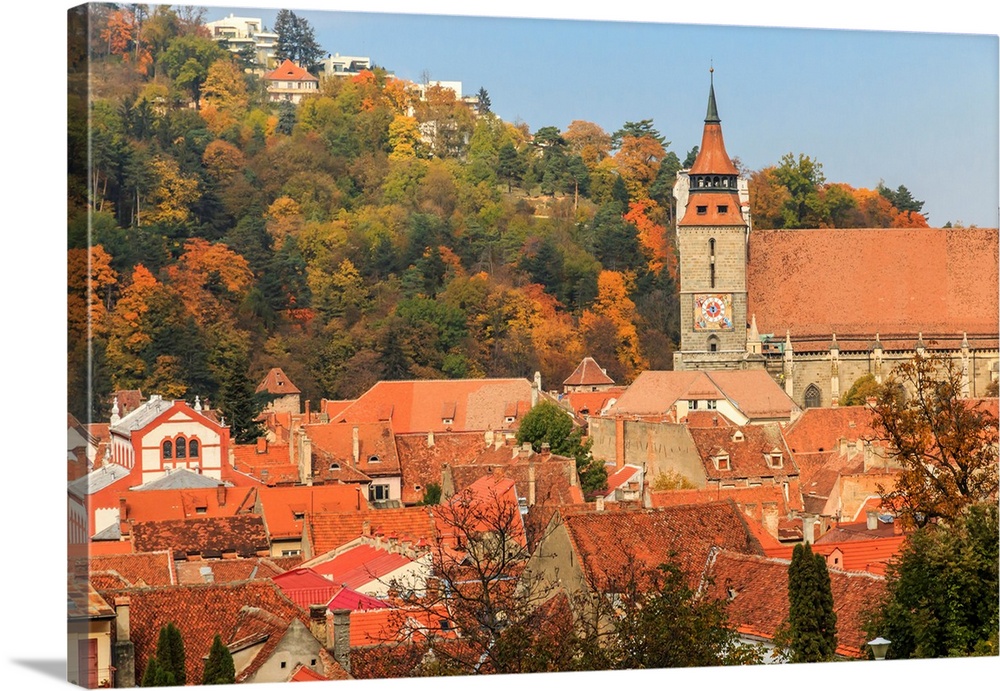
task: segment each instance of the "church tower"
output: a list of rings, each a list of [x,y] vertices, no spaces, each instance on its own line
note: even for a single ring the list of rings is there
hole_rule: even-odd
[[[702,142],[697,157],[690,169],[679,174],[674,193],[677,204],[677,241],[680,281],[679,291],[681,344],[674,357],[674,370],[703,370],[744,368],[748,366],[747,332],[748,328],[746,273],[749,224],[749,200],[746,183],[726,152],[716,100],[712,76]]]

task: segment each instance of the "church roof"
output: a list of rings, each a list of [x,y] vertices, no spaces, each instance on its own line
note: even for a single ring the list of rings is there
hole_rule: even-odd
[[[721,121],[718,115],[713,83],[710,88],[708,111],[703,132],[702,142],[695,160],[689,172],[691,174],[700,174],[713,173],[731,175],[738,175],[738,171],[728,155],[725,148],[721,126]]]
[[[614,382],[598,364],[593,358],[588,356],[583,359],[571,375],[563,382],[564,386],[582,386],[605,385],[613,385]]]
[[[748,313],[755,314],[760,332],[779,335],[788,330],[793,341],[821,337],[828,346],[830,334],[836,332],[841,349],[862,336],[871,341],[880,332],[882,342],[903,334],[912,341],[921,330],[926,341],[933,340],[933,335],[988,335],[995,344],[998,332],[998,229],[974,228],[948,229],[888,229],[755,230],[750,233],[747,277]]]

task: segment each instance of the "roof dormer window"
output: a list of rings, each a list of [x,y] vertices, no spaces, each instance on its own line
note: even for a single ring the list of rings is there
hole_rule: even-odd
[[[707,205],[697,205],[696,208],[696,213],[699,215],[703,215],[707,214]]]
[[[745,436],[741,430],[737,429],[732,436],[732,441],[737,442],[742,442],[745,440]]]
[[[783,467],[783,454],[777,449],[773,449],[770,453],[765,456],[767,463],[770,468],[779,469]]]
[[[722,452],[724,453],[717,454],[713,459],[716,470],[722,470],[726,471],[731,470],[731,462],[728,453]]]
[[[448,426],[453,425],[454,423],[454,419],[452,418],[443,418],[442,420],[442,424]]]

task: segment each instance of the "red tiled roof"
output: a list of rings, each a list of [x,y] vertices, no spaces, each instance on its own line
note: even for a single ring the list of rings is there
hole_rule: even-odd
[[[395,437],[401,471],[401,499],[404,504],[413,505],[423,500],[426,487],[430,484],[441,484],[442,480],[441,472],[443,463],[454,464],[463,462],[484,450],[485,442],[483,434],[479,432],[470,433],[435,433],[432,446],[428,446],[428,438],[427,434],[399,435]]]
[[[525,379],[469,379],[455,380],[380,381],[330,421],[338,423],[358,424],[391,420],[393,430],[399,434],[453,431],[478,431],[508,429],[517,424],[504,422],[508,404],[516,403],[519,415],[527,411],[531,404],[532,383]],[[447,425],[441,417],[441,404],[451,401],[456,405],[455,418]]]
[[[782,483],[767,484],[751,487],[668,490],[650,492],[650,500],[653,508],[660,508],[693,504],[704,504],[726,500],[731,500],[739,506],[751,524],[762,524],[764,517],[764,507],[774,505],[780,518],[802,509],[801,496],[797,482],[790,480],[787,501]]]
[[[866,229],[756,230],[750,234],[750,261],[747,274],[748,314],[755,315],[761,332],[771,332],[782,338],[788,329],[793,339],[810,336],[828,339],[836,332],[838,340],[851,336],[872,340],[878,332],[884,343],[895,335],[913,338],[921,331],[926,342],[936,334],[960,336],[963,332],[988,336],[996,348],[998,328],[998,230],[983,228],[940,229],[920,228],[906,229]],[[830,257],[863,256],[866,261],[830,263]],[[796,284],[790,287],[774,277],[795,274]]]
[[[611,387],[601,391],[591,392],[569,392],[562,394],[559,398],[559,402],[570,407],[577,414],[583,416],[591,415],[595,416],[601,414],[608,405],[615,401],[626,391],[626,387]]]
[[[785,438],[792,452],[797,454],[801,452],[810,453],[836,450],[840,439],[844,438],[852,444],[859,439],[870,438],[874,435],[871,410],[865,406],[844,406],[833,408],[816,407],[805,409],[800,416],[784,429]]]
[[[247,580],[253,578],[272,578],[282,573],[282,570],[269,559],[261,558],[236,558],[189,561],[185,560],[174,562],[177,584],[195,584],[207,582],[202,569],[209,568],[212,582],[219,583],[228,583]]]
[[[678,226],[745,226],[746,222],[742,214],[739,196],[736,191],[730,192],[707,191],[703,192],[693,192],[689,197],[683,218],[679,222]],[[699,213],[699,206],[704,207],[704,211]]]
[[[320,575],[329,578],[330,582],[356,590],[373,581],[384,579],[393,572],[408,565],[413,564],[414,560],[402,554],[378,548],[369,544],[360,544],[341,553],[326,561],[313,563],[311,568]]]
[[[290,60],[286,59],[274,70],[265,75],[263,79],[273,81],[279,80],[294,81],[313,81],[318,82],[319,80],[303,68],[298,66]]]
[[[230,447],[233,453],[233,467],[236,471],[250,476],[264,484],[271,486],[278,484],[296,484],[300,481],[298,465],[290,462],[290,449],[288,444],[266,443],[256,444],[234,445]]]
[[[761,425],[748,425],[735,429],[723,427],[689,428],[689,432],[698,451],[709,479],[724,481],[746,478],[778,476],[783,477],[798,475],[798,470],[784,441],[779,424],[768,423]],[[765,459],[773,450],[782,455],[782,464],[780,468],[770,468]],[[728,455],[730,469],[716,468],[713,458],[724,453]]]
[[[313,554],[322,554],[332,551],[361,536],[366,522],[373,536],[380,531],[385,535],[394,534],[401,540],[409,539],[417,543],[420,539],[431,540],[434,535],[434,524],[429,507],[417,506],[413,507],[377,509],[345,512],[317,513],[307,516],[309,538]]]
[[[641,567],[654,568],[668,561],[675,563],[687,574],[693,585],[697,584],[712,548],[717,547],[750,554],[763,554],[760,543],[749,530],[735,503],[724,501],[710,504],[682,506],[659,509],[573,513],[566,512],[562,516],[573,546],[590,581],[602,589],[608,588],[627,571],[630,560],[634,559]]]
[[[717,554],[708,571],[711,580],[706,591],[710,597],[729,601],[727,607],[729,622],[741,632],[771,639],[788,615],[788,570],[790,561],[736,553],[726,550]],[[863,657],[867,638],[864,629],[866,611],[881,598],[885,590],[885,579],[870,574],[850,573],[828,568],[837,620],[838,654],[847,657]]]
[[[254,488],[237,488],[220,485],[216,487],[205,488],[126,491],[118,495],[126,501],[126,510],[123,519],[135,523],[202,517],[213,517],[232,516],[242,511],[248,511],[253,502]]]
[[[626,465],[616,471],[607,477],[607,490],[604,495],[607,496],[613,494],[615,490],[628,482],[642,472],[642,468],[636,466]]]
[[[699,393],[701,398],[726,398],[733,402],[740,411],[750,419],[790,418],[798,408],[765,370],[701,371],[650,371],[643,371],[621,396],[609,412],[613,415],[617,414],[647,416],[664,415],[669,412],[677,401],[696,397],[692,392]]]
[[[265,376],[256,389],[256,393],[265,392],[269,394],[277,395],[300,394],[300,389],[294,385],[280,367],[273,367]]]
[[[321,403],[321,408],[320,412],[325,414],[332,420],[351,404],[354,403],[354,400],[331,400],[323,399]]]
[[[312,444],[314,455],[313,472],[316,479],[325,479],[328,474],[341,472],[330,470],[330,465],[335,463],[341,466],[341,470],[348,466],[368,477],[382,477],[400,474],[400,464],[390,422],[367,423],[345,424],[332,423],[303,425],[303,429]],[[356,429],[358,437],[358,460],[354,460],[353,445],[353,436]],[[318,450],[326,454],[314,454]]]
[[[361,495],[356,485],[324,485],[281,487],[263,487],[258,490],[261,509],[270,535],[272,539],[298,538],[302,536],[306,516],[315,513],[342,513],[359,512],[367,509],[367,499]]]
[[[695,160],[689,170],[689,174],[705,174],[740,175],[726,151],[720,122],[706,122],[703,129],[703,139]]]
[[[564,386],[609,386],[615,383],[599,365],[593,358],[588,356],[583,359],[574,371],[563,383]]]
[[[115,589],[100,592],[105,598],[112,599],[119,594],[130,598],[130,638],[134,645],[136,678],[141,679],[149,659],[155,653],[160,628],[172,622],[180,629],[185,648],[186,670],[187,679],[193,683],[202,678],[204,661],[210,650],[214,635],[219,634],[226,640],[239,622],[244,607],[253,607],[263,610],[287,623],[296,617],[308,626],[308,614],[289,599],[269,580],[257,580],[236,583],[157,587],[153,588]]]
[[[194,554],[211,557],[233,552],[240,556],[251,557],[267,551],[269,547],[268,536],[261,515],[237,515],[135,523],[132,527],[132,540],[137,551],[171,550],[175,557]]]
[[[96,572],[113,572],[130,585],[140,586],[144,585],[149,586],[171,585],[176,583],[174,572],[172,555],[168,550],[154,552],[108,555],[92,555],[89,560],[89,570],[92,574]]]

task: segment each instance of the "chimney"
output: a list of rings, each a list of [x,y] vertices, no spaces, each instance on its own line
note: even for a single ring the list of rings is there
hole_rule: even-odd
[[[309,629],[313,636],[328,650],[332,648],[328,639],[327,608],[327,604],[311,604],[309,607]]]
[[[356,426],[352,428],[352,455],[355,466],[359,463],[360,451],[359,428]]]
[[[625,463],[625,438],[624,418],[620,417],[615,417],[615,463],[616,469],[622,468]]]
[[[261,482],[266,485],[269,483],[269,469],[265,468],[261,470],[260,475]]]
[[[333,611],[333,650],[331,651],[335,660],[350,674],[350,659],[349,655],[350,651],[350,615],[351,611],[348,609],[338,609]]]
[[[600,512],[604,512],[604,505],[605,501],[603,496],[597,496],[595,500],[596,504],[596,511]]]
[[[116,636],[112,654],[112,663],[115,669],[114,674],[114,686],[121,688],[136,687],[135,672],[135,659],[134,644],[130,639],[130,601],[128,597],[119,597],[114,600],[116,631]]]
[[[364,520],[362,526],[362,535],[367,537],[371,537],[371,528],[370,521]]]
[[[816,516],[805,514],[802,515],[803,529],[803,540],[804,544],[813,544],[815,537],[815,527],[817,519]]]
[[[537,405],[542,385],[540,372],[536,371],[534,375],[534,379],[532,385],[531,402],[532,409]]]
[[[259,454],[263,454],[267,453],[268,447],[268,441],[266,436],[262,436],[257,438],[256,451]]]
[[[846,437],[840,437],[839,442],[839,454],[842,456],[846,456],[848,452],[848,443]]]
[[[435,439],[433,430],[429,430],[427,437],[427,448],[433,448],[435,444]]]
[[[762,505],[762,522],[765,529],[771,536],[777,538],[778,534],[779,511],[776,502],[764,502]]]
[[[311,422],[311,408],[310,401],[307,399],[305,402],[305,414],[304,412],[305,423],[308,424]]]
[[[867,530],[877,530],[879,526],[878,525],[878,515],[876,511],[866,511],[866,524]]]
[[[487,447],[494,445],[495,436],[493,429],[489,429],[485,432],[484,437],[485,443]]]
[[[224,507],[226,504],[227,490],[225,484],[219,484],[217,487],[217,502],[220,507]]]
[[[442,490],[442,498],[447,500],[453,496],[455,492],[454,481],[451,468],[449,464],[442,464],[442,480],[441,484]]]
[[[535,465],[533,461],[530,461],[528,467],[528,506],[533,506],[536,501],[536,484]]]

